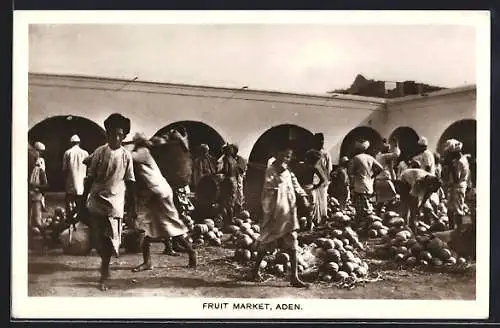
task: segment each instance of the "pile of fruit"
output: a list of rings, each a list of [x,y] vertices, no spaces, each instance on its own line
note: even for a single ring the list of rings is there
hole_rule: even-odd
[[[419,267],[425,269],[431,269],[437,271],[451,271],[463,269],[468,266],[465,258],[459,256],[447,246],[448,245],[439,238],[433,235],[421,235],[413,236],[408,230],[404,230],[397,233],[393,236],[387,236],[382,239],[382,244],[375,246],[374,251],[375,256],[382,259],[392,259],[403,267]]]
[[[257,239],[260,237],[260,226],[252,220],[248,211],[242,211],[237,218],[233,219],[234,224],[227,227],[226,230],[230,235],[229,240],[236,250],[235,257],[243,262],[254,259],[256,255],[255,247]]]
[[[312,254],[316,257],[318,266],[317,266],[320,279],[325,282],[336,281],[341,281],[349,278],[357,279],[366,277],[368,274],[368,264],[364,261],[361,258],[357,251],[352,249],[351,245],[345,243],[338,239],[319,238],[316,242],[307,246],[310,249]]]
[[[202,246],[207,244],[213,246],[221,246],[222,242],[221,239],[224,233],[215,226],[215,222],[211,219],[206,219],[200,224],[195,224],[192,230],[189,235],[188,239],[196,246]]]

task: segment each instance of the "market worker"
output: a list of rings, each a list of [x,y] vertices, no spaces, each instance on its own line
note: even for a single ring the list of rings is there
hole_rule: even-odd
[[[336,169],[331,175],[331,183],[329,189],[331,196],[338,200],[340,206],[343,210],[346,207],[350,199],[350,183],[348,171],[348,167],[349,161],[348,157],[344,156],[340,158],[338,167]]]
[[[32,228],[42,229],[42,213],[45,206],[43,191],[47,189],[48,185],[47,177],[45,171],[45,162],[43,157],[42,157],[45,150],[45,145],[40,142],[35,142],[34,147],[28,146],[28,180],[29,204],[28,208],[30,217],[29,221]]]
[[[136,134],[133,139],[134,143],[134,149],[132,153],[136,175],[139,199],[138,206],[143,205],[141,213],[146,212],[139,216],[135,224],[137,229],[144,232],[145,236],[142,247],[143,257],[143,263],[132,270],[135,272],[147,270],[152,270],[151,253],[151,242],[157,240],[162,241],[166,238],[173,238],[172,242],[176,242],[185,249],[186,249],[189,255],[189,267],[196,267],[196,253],[191,244],[186,240],[185,235],[188,231],[186,226],[181,219],[174,203],[174,194],[171,187],[163,176],[157,164],[149,150],[151,143],[143,134]]]
[[[78,209],[81,202],[84,189],[84,181],[86,174],[87,168],[83,161],[89,156],[88,152],[80,147],[80,140],[79,136],[75,134],[70,139],[71,147],[64,153],[62,167],[63,173],[66,178],[66,183],[65,187],[66,195],[65,194],[66,212],[69,217],[77,207]]]
[[[136,215],[135,178],[134,174],[132,154],[122,146],[122,141],[130,131],[130,120],[117,113],[113,113],[104,121],[107,143],[97,148],[88,158],[88,168],[83,197],[87,202],[86,206],[82,205],[79,211],[79,219],[87,218],[90,226],[91,240],[101,259],[99,288],[103,291],[108,289],[107,281],[110,275],[110,260],[113,254],[118,257],[121,241],[122,223],[124,215],[126,192],[128,192],[127,202],[129,218],[134,222]]]
[[[462,150],[463,144],[459,141],[454,139],[450,139],[445,142],[444,147],[443,174],[443,179],[448,196],[447,204],[448,210],[448,215],[453,228],[457,228],[461,227],[466,208],[465,199],[466,192],[470,181],[470,170],[469,163],[465,155],[462,154]]]
[[[421,163],[423,169],[430,173],[430,174],[435,175],[436,165],[435,161],[434,154],[429,148],[428,150],[428,141],[426,137],[420,137],[419,141],[418,142],[419,150],[419,154],[413,158]]]
[[[324,137],[323,133],[316,133],[314,136],[314,149],[320,152],[320,158],[318,161],[317,166],[319,171],[324,178],[321,182],[319,187],[315,191],[319,210],[320,220],[326,220],[327,216],[328,200],[328,189],[330,182],[330,175],[332,171],[333,166],[331,157],[329,153],[324,149]],[[319,179],[319,176],[316,177]]]
[[[401,205],[401,215],[409,225],[414,232],[416,231],[416,220],[419,213],[423,208],[432,194],[438,191],[441,186],[441,183],[439,179],[425,170],[418,168],[409,168],[402,173],[400,177],[395,183],[397,193],[400,195]]]
[[[252,278],[257,281],[261,281],[262,277],[260,273],[260,265],[267,251],[280,248],[284,251],[288,251],[291,261],[291,285],[294,287],[305,287],[309,286],[298,278],[298,268],[297,249],[298,245],[297,234],[297,230],[300,228],[297,216],[296,198],[296,194],[304,199],[305,206],[308,207],[307,195],[299,184],[295,176],[289,169],[289,164],[292,158],[293,151],[291,145],[286,144],[281,146],[281,150],[277,152],[276,159],[270,167],[266,169],[264,184],[262,192],[262,201],[263,217],[260,224],[261,228],[261,234],[257,241],[258,253],[257,259],[252,274]]]
[[[314,226],[319,224],[321,220],[320,207],[319,209],[320,204],[318,200],[318,193],[314,192],[320,188],[326,179],[317,166],[318,162],[321,158],[321,153],[315,149],[311,149],[306,152],[306,162],[299,162],[294,171],[298,181],[308,196],[309,198],[310,207],[307,212],[308,228],[312,232]],[[316,175],[319,179],[318,184],[313,182]]]
[[[370,146],[369,141],[365,140],[356,143],[355,150],[357,154],[353,157],[351,165],[351,173],[353,185],[353,202],[356,212],[356,224],[360,225],[366,218],[368,215],[373,214],[373,207],[370,199],[374,192],[374,179],[383,169],[382,165],[373,157],[366,152]]]

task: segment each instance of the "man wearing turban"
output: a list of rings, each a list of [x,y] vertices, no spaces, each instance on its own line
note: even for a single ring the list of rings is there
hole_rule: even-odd
[[[363,140],[356,143],[356,155],[352,158],[351,174],[353,181],[353,201],[356,212],[356,223],[359,225],[368,215],[373,214],[373,207],[370,200],[374,192],[373,186],[374,184],[374,179],[383,169],[382,165],[372,156],[366,153],[371,144],[367,140]]]
[[[468,185],[470,173],[469,163],[465,155],[462,154],[462,149],[463,145],[460,141],[453,139],[448,139],[444,145],[444,150],[443,181],[448,192],[448,214],[450,218],[450,224],[457,228],[461,226],[466,207],[465,204],[465,196]]]
[[[107,143],[97,148],[86,161],[88,163],[87,176],[85,182],[83,199],[87,199],[87,203],[81,206],[78,217],[89,222],[93,246],[101,257],[100,280],[99,286],[102,291],[107,290],[107,283],[110,274],[109,269],[110,260],[113,253],[118,257],[121,240],[121,231],[125,208],[126,190],[128,194],[127,200],[128,214],[135,223],[136,215],[135,179],[132,154],[122,146],[122,141],[130,131],[130,120],[116,113],[109,116],[104,122],[106,133]]]

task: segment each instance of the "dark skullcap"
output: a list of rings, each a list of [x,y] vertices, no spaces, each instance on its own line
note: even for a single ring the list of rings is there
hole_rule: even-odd
[[[130,127],[131,123],[129,119],[118,113],[113,113],[104,121],[104,125],[106,130],[108,131],[114,128],[121,128],[126,136],[130,131]]]

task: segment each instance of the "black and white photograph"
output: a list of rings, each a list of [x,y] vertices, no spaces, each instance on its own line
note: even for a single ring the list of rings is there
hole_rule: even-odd
[[[26,12],[14,12],[12,284],[14,318],[241,318],[245,319],[268,318],[487,318],[489,290],[490,14],[478,11],[400,12],[277,12],[175,12]]]

